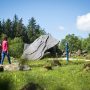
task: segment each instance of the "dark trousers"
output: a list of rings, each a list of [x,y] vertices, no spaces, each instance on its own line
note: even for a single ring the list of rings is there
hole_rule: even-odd
[[[2,51],[1,58],[1,63],[2,65],[5,57],[6,56],[7,56],[9,64],[11,64],[9,53],[5,52],[7,51]]]

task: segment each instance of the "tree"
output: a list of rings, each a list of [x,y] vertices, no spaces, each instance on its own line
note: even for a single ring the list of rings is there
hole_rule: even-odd
[[[37,38],[41,35],[45,35],[47,33],[44,31],[45,30],[39,27],[41,26],[37,25],[36,24],[35,36],[36,34],[35,38]]]
[[[90,54],[90,35],[89,33],[88,37],[82,40],[82,49],[88,51]]]
[[[81,49],[81,41],[78,37],[73,34],[69,34],[67,35],[66,35],[65,39],[62,40],[60,46],[61,49],[64,50],[65,50],[65,45],[67,41],[69,45],[69,50],[70,52],[74,51],[78,51],[76,50]]]
[[[12,37],[13,35],[12,39],[13,37],[14,39],[17,34],[16,31],[17,33],[17,27],[18,21],[18,17],[19,16],[15,15],[12,23]]]
[[[60,43],[60,48],[62,51],[66,51],[65,50],[66,39],[62,39]]]
[[[2,27],[2,33],[6,34],[5,33],[5,22],[3,18]]]
[[[29,43],[28,35],[27,34],[27,30],[26,26],[23,26],[22,36],[21,37],[24,43]]]
[[[27,27],[28,28],[28,32],[27,35],[28,33],[29,42],[32,43],[35,39],[35,32],[36,24],[36,20],[32,17],[29,21],[29,23]]]
[[[24,28],[24,24],[21,22],[23,21],[22,18],[19,20],[18,20],[16,28],[16,37],[21,37],[23,33]]]
[[[41,35],[46,33],[45,32],[45,31],[41,29],[39,25],[36,25],[36,20],[32,17],[29,21],[29,23],[27,27],[27,33],[29,41],[29,43],[31,43]]]
[[[20,19],[19,20],[17,15],[14,15],[13,21],[12,21],[9,19],[8,18],[5,22],[3,18],[3,20],[2,23],[0,20],[0,37],[2,33],[3,34],[6,34],[9,38],[14,39],[16,37],[22,37],[20,38],[24,41],[23,42],[27,43],[31,43],[37,38],[41,35],[45,34],[45,31],[43,29],[42,30],[40,26],[36,24],[36,20],[32,17],[29,21],[29,23],[27,27],[23,24],[23,19],[22,18]]]
[[[12,37],[12,28],[11,30],[12,23],[10,19],[6,19],[8,20],[5,22],[5,26],[4,35],[5,33],[8,37]]]

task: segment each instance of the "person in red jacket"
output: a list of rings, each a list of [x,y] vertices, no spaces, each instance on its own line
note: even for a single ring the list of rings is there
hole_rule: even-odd
[[[7,36],[5,36],[2,42],[2,50],[1,59],[1,63],[2,65],[5,57],[6,56],[7,56],[9,64],[11,64],[10,57],[8,50],[8,45]]]
[[[2,49],[1,42],[0,44],[0,63],[1,61],[1,55]]]

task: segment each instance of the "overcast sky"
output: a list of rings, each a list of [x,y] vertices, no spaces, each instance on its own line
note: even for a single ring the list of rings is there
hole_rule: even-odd
[[[68,34],[75,34],[75,35],[83,38],[87,37],[90,32],[90,0],[0,0],[0,20],[5,19],[5,20],[9,18],[12,20],[15,14],[18,15],[19,18],[23,18],[23,22],[26,26],[28,24],[28,20],[32,17],[34,17],[39,25],[43,28],[44,28],[46,32],[51,34],[54,37],[59,40],[63,39]]]

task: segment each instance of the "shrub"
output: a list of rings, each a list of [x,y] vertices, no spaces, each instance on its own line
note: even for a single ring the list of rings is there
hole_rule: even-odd
[[[86,54],[86,59],[90,59],[90,54],[88,54],[87,56]]]
[[[21,38],[17,37],[12,40],[9,40],[9,48],[10,56],[12,56],[18,58],[22,55],[23,51],[23,46],[24,44]]]

